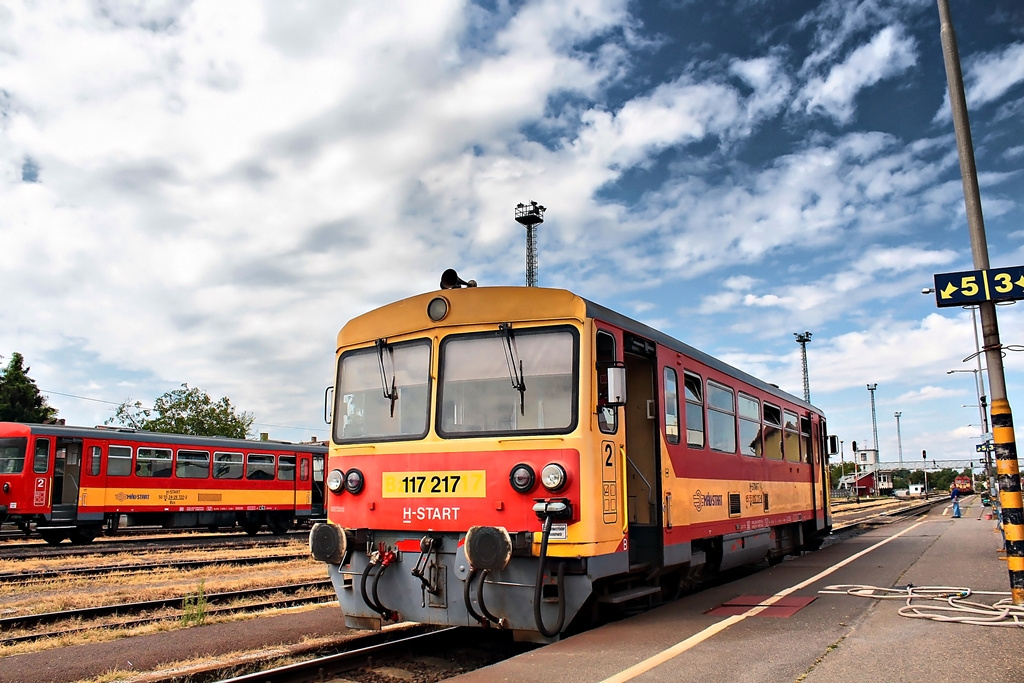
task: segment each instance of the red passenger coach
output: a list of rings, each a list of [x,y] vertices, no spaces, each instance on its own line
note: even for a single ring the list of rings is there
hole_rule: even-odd
[[[36,532],[52,545],[69,538],[74,543],[88,543],[100,532],[114,533],[123,519],[128,526],[155,525],[170,528],[241,526],[248,534],[256,534],[265,523],[273,533],[284,533],[296,522],[323,516],[323,464],[327,446],[209,437],[200,437],[128,430],[0,422],[0,520],[15,524],[26,533]]]
[[[814,406],[643,324],[563,290],[507,287],[455,287],[406,299],[354,318],[339,332],[327,484],[328,523],[315,525],[309,537],[313,556],[326,563],[349,627],[376,628],[398,619],[442,625],[490,625],[513,630],[519,639],[548,640],[606,610],[671,596],[720,571],[818,548],[831,529],[825,417]],[[450,272],[441,285],[462,282]]]

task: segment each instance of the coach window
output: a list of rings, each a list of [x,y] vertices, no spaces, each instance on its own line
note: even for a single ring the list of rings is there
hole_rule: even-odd
[[[214,452],[214,478],[219,479],[241,479],[243,472],[243,453]]]
[[[296,456],[291,456],[281,455],[278,459],[278,468],[277,479],[283,481],[295,481],[295,470]]]
[[[729,388],[711,381],[708,381],[708,441],[712,450],[728,453],[736,453],[736,421],[733,391]]]
[[[172,449],[156,448],[144,448],[140,447],[137,451],[135,474],[140,477],[170,477],[172,472]]]
[[[175,470],[176,476],[180,478],[203,479],[209,477],[210,471],[210,453],[206,451],[189,450],[179,449],[177,453],[177,457]]]
[[[696,448],[703,448],[705,444],[702,379],[698,376],[687,372],[684,376],[685,411],[687,438],[687,445]]]
[[[304,459],[300,461],[300,481],[308,481],[309,477],[309,464],[307,460]],[[318,476],[317,476],[316,481],[323,482],[323,465],[324,461],[323,458],[319,458],[314,457],[314,462]]]
[[[784,444],[785,457],[787,461],[796,462],[800,461],[798,422],[798,415],[789,411],[785,411]]]
[[[666,440],[671,444],[678,444],[680,440],[679,421],[678,379],[675,370],[669,367],[664,367],[665,400],[665,426]]]
[[[617,427],[618,408],[607,406],[608,398],[608,370],[616,360],[615,337],[606,331],[598,331],[596,337],[597,398],[597,411],[599,430],[604,433],[616,433]]]
[[[764,423],[763,430],[763,444],[765,456],[769,459],[776,460],[782,460],[783,456],[782,443],[782,412],[780,408],[767,403],[763,406]]]
[[[35,449],[33,463],[33,471],[36,473],[43,473],[47,472],[49,468],[50,452],[50,443],[49,439],[41,438],[36,438]]]
[[[811,433],[811,420],[807,417],[800,417],[800,433],[801,455],[801,461],[807,463],[811,462],[811,446],[812,442]]]
[[[132,449],[126,446],[110,445],[108,448],[108,463],[107,472],[108,476],[130,476],[132,469]]]
[[[100,474],[101,464],[101,458],[102,448],[99,446],[92,446],[90,450],[91,450],[89,466],[89,472],[92,476],[96,476]]]
[[[741,454],[760,458],[764,450],[761,442],[760,406],[758,400],[739,392],[738,396],[740,443]]]
[[[27,443],[27,439],[22,437],[0,439],[0,473],[5,474],[20,474],[24,467]]]
[[[274,480],[274,463],[275,459],[274,455],[256,454],[249,453],[247,458],[246,479],[253,480]]]

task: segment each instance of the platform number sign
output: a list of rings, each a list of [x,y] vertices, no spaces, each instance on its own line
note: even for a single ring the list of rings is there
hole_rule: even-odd
[[[933,275],[937,307],[950,307],[986,301],[1010,301],[1024,299],[1024,266],[1012,267],[938,274]]]
[[[617,492],[617,475],[618,469],[615,454],[615,444],[611,441],[603,441],[601,445],[602,471],[602,498],[603,520],[604,524],[613,524],[617,522],[618,497]]]

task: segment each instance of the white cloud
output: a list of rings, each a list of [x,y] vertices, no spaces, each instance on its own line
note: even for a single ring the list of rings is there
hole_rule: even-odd
[[[842,124],[848,123],[854,116],[854,99],[860,91],[877,83],[882,80],[902,73],[916,64],[916,40],[906,35],[898,26],[889,26],[878,32],[869,43],[854,50],[844,62],[831,68],[825,77],[815,76],[802,88],[794,105],[802,108],[808,113],[823,113]]]

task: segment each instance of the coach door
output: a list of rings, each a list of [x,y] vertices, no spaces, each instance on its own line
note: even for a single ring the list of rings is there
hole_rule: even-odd
[[[631,566],[648,565],[654,568],[662,564],[662,524],[661,520],[658,436],[658,414],[655,365],[656,347],[653,342],[627,333],[624,337],[624,357],[627,381],[627,402],[624,408],[626,451],[626,484],[629,551]]]
[[[82,442],[78,439],[57,439],[54,467],[52,522],[76,522],[81,466]]]

